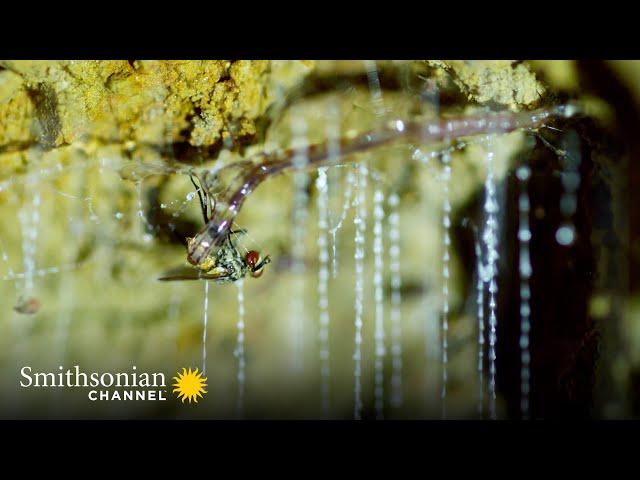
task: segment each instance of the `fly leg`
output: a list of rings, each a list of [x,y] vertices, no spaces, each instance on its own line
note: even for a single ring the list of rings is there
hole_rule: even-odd
[[[233,241],[231,237],[233,235],[243,235],[247,233],[247,229],[237,229],[239,230],[229,231],[227,238],[229,244],[234,251],[239,255],[237,248]]]
[[[270,263],[271,263],[271,259],[269,255],[266,255],[264,259],[262,261],[255,265],[254,270],[257,271],[261,270],[264,266]]]
[[[230,231],[229,234],[244,235],[248,233],[247,230],[248,229],[237,229],[239,230]]]
[[[209,222],[213,216],[215,210],[216,204],[215,200],[211,194],[206,184],[197,174],[191,173],[189,176],[192,183],[196,189],[199,197],[201,209],[203,213],[203,217],[205,221],[205,224]],[[194,179],[194,175],[198,180],[198,184],[197,185]]]
[[[209,202],[207,196],[207,194],[201,186],[201,181],[199,186],[194,179],[194,174],[190,174],[189,177],[192,183],[196,190],[197,194],[199,198],[200,205],[203,216],[204,222],[206,225],[209,221],[209,217],[208,210]]]

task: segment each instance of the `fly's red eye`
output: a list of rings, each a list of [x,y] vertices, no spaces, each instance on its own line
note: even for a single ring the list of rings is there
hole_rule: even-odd
[[[252,268],[258,263],[260,256],[258,252],[252,250],[247,253],[245,259],[247,264]]]

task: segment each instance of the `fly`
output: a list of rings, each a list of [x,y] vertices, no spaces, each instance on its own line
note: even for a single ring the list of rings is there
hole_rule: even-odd
[[[247,234],[246,230],[242,229],[233,231],[229,230],[220,246],[215,252],[208,255],[199,263],[194,265],[195,269],[184,266],[168,271],[158,280],[165,281],[190,280],[211,280],[221,283],[234,282],[243,278],[248,274],[256,279],[263,274],[264,268],[272,260],[268,254],[263,259],[258,251],[252,249],[243,256],[239,251],[231,236]],[[205,224],[209,221],[215,208],[215,204],[208,190],[200,180],[200,187],[191,175],[190,178],[198,195]],[[197,237],[186,239],[188,249],[192,248]]]

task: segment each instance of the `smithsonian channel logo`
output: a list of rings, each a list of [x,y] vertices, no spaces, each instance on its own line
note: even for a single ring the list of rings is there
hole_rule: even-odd
[[[59,372],[34,372],[31,366],[25,366],[20,369],[19,384],[21,388],[66,388],[79,389],[86,394],[89,401],[168,401],[168,388],[165,374],[161,372],[138,372],[136,366],[132,366],[131,371],[127,372],[83,372],[79,365],[65,370],[63,366],[59,366]],[[196,368],[182,368],[172,379],[171,392],[182,402],[196,403],[206,394],[207,378]]]

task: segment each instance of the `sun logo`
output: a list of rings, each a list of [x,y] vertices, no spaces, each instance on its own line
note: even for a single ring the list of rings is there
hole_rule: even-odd
[[[208,392],[203,388],[207,386],[206,382],[207,378],[203,378],[197,367],[195,370],[183,368],[181,373],[179,371],[177,376],[172,378],[177,382],[172,385],[174,387],[173,392],[178,394],[178,398],[181,398],[183,403],[187,398],[190,404],[192,402],[198,403],[198,397],[203,398],[202,394]]]

